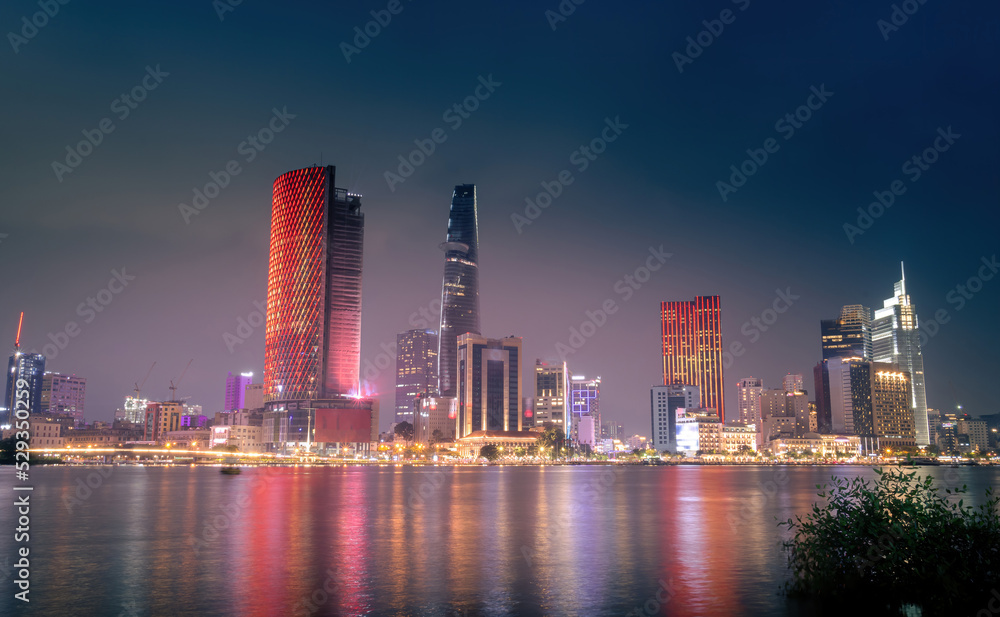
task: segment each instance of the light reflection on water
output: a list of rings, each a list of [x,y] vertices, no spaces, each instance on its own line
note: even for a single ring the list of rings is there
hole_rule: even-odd
[[[31,604],[16,614],[128,615],[132,605],[136,615],[225,615],[259,617],[282,615],[596,615],[655,614],[676,615],[806,615],[813,611],[780,595],[779,589],[787,576],[777,520],[808,512],[819,484],[833,476],[875,475],[863,467],[685,467],[427,467],[252,468],[237,476],[224,476],[215,468],[116,467],[87,498],[75,503],[81,483],[98,468],[50,467],[32,469]],[[1000,477],[1000,468],[923,468],[949,487],[969,483],[975,504]],[[14,528],[14,510],[7,504],[0,512],[4,528]],[[12,534],[4,534],[2,558],[13,555]],[[2,471],[12,481],[12,469]]]

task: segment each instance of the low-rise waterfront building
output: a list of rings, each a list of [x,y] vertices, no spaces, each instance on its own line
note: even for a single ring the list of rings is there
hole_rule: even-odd
[[[542,435],[542,431],[486,431],[478,430],[456,440],[456,447],[460,457],[469,458],[478,457],[480,449],[487,444],[492,444],[511,452],[518,447],[526,449],[538,445],[538,439]]]
[[[62,424],[45,416],[33,415],[29,418],[30,430],[30,445],[31,449],[51,448],[59,448],[63,447],[65,441],[62,435],[64,428]]]
[[[721,423],[718,415],[712,410],[701,409],[699,410],[686,412],[685,416],[677,418],[677,452],[690,456],[695,456],[699,453],[714,452],[721,452],[720,431]]]
[[[861,456],[862,452],[861,436],[852,435],[808,433],[800,437],[779,438],[772,441],[770,447],[774,455],[783,456],[793,452],[814,454],[822,458],[852,458]]]
[[[170,444],[173,447],[179,449],[207,449],[211,447],[211,441],[212,433],[211,429],[191,429],[183,430],[167,431],[161,434],[162,443]]]
[[[210,447],[223,446],[235,446],[240,452],[259,453],[264,450],[261,442],[262,428],[260,425],[255,426],[249,425],[221,425],[212,427]]]

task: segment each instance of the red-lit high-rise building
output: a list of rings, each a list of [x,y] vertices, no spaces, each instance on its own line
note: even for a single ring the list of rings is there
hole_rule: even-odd
[[[721,421],[725,422],[720,296],[698,296],[692,301],[661,302],[663,370],[663,385],[685,384],[698,386],[700,390],[701,407],[715,409]]]
[[[274,181],[265,337],[264,396],[266,410],[263,441],[274,449],[303,448],[313,450],[354,448],[373,440],[373,401],[361,398],[360,367],[361,299],[364,222],[360,196],[335,187],[335,166],[303,168],[280,176]]]

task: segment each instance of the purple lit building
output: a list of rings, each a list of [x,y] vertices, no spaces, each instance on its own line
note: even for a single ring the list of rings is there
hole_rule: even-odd
[[[243,373],[237,376],[229,372],[226,381],[225,405],[224,411],[228,412],[237,411],[245,408],[245,389],[247,385],[252,384],[253,378],[253,372]]]
[[[180,424],[181,428],[205,428],[208,423],[208,417],[204,415],[182,415],[180,419]]]

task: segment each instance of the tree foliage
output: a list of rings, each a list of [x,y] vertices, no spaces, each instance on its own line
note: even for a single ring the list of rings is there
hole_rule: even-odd
[[[1000,497],[994,497],[992,489],[987,489],[985,503],[975,508],[965,503],[966,487],[944,490],[934,486],[934,479],[898,468],[886,470],[876,469],[877,480],[833,478],[833,485],[818,486],[820,497],[827,499],[826,505],[814,504],[810,514],[778,523],[793,532],[792,540],[784,543],[793,577],[787,589],[792,594],[827,600],[849,600],[852,606],[885,609],[887,615],[907,605],[919,606],[925,615],[965,615],[985,605],[1000,576]]]
[[[565,437],[561,428],[555,425],[548,425],[545,430],[540,436],[538,440],[538,445],[545,448],[545,453],[553,459],[558,457],[564,445]]]
[[[402,438],[406,441],[412,441],[414,437],[414,426],[410,423],[405,421],[397,424],[394,429],[394,433]]]
[[[0,464],[15,464],[16,439],[13,435],[10,438],[0,441]]]
[[[485,458],[489,461],[495,461],[499,459],[501,455],[499,448],[494,444],[486,444],[480,449],[479,456]]]

